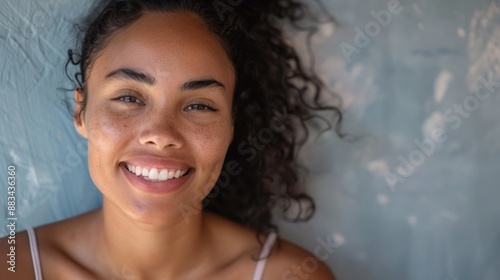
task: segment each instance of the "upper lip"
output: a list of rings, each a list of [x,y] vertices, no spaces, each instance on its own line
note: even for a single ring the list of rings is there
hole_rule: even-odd
[[[144,168],[150,168],[163,169],[172,170],[172,169],[176,170],[180,170],[182,171],[191,168],[191,166],[184,162],[180,160],[172,158],[163,158],[147,156],[143,156],[139,157],[135,157],[122,162],[128,164],[135,166],[140,166]]]

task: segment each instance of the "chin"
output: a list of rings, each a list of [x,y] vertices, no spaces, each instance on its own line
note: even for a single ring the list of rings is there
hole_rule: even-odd
[[[138,223],[150,225],[155,225],[159,226],[164,225],[170,225],[175,224],[180,222],[184,222],[189,223],[188,219],[183,215],[189,215],[190,221],[195,216],[194,213],[183,214],[179,209],[180,202],[176,202],[172,204],[165,202],[161,203],[157,202],[136,202],[131,203],[127,210],[125,211],[126,215],[134,221]],[[194,207],[190,210],[195,210]]]

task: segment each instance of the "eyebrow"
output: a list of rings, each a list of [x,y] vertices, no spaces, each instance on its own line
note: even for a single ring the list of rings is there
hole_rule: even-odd
[[[183,91],[191,90],[195,90],[203,88],[218,87],[225,89],[225,86],[220,82],[216,80],[212,79],[203,79],[201,80],[193,80],[186,82],[181,86],[180,90]]]
[[[120,68],[108,73],[105,77],[106,79],[111,78],[117,78],[131,80],[142,83],[152,86],[156,84],[156,79],[152,75],[145,73],[129,68]],[[180,91],[196,90],[198,89],[214,87],[219,87],[225,90],[225,86],[220,82],[216,80],[211,78],[206,78],[208,79],[191,80],[184,83],[180,86]]]
[[[138,71],[128,68],[120,68],[108,73],[105,77],[106,79],[115,77],[124,79],[128,79],[132,80],[152,86],[156,83],[156,81],[154,77],[148,74],[142,73]]]

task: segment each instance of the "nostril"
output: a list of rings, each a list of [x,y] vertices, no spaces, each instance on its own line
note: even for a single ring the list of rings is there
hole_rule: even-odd
[[[162,149],[167,147],[180,148],[183,144],[183,142],[180,137],[175,136],[163,135],[155,135],[151,132],[150,134],[142,136],[140,136],[139,141],[142,145],[153,147],[155,147],[159,149]]]

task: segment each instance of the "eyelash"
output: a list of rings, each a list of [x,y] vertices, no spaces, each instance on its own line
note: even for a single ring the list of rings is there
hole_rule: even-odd
[[[120,102],[126,103],[143,104],[141,100],[140,102],[140,99],[136,97],[128,95],[124,95],[113,99],[114,100]],[[218,110],[208,104],[200,102],[198,103],[193,103],[188,105],[187,107],[197,106],[201,106],[205,108],[207,109],[196,110],[199,111],[205,111],[207,110],[215,112],[218,111]],[[130,99],[135,99],[135,101],[131,103]],[[129,100],[129,101],[126,101],[126,99]]]
[[[205,103],[193,103],[189,105],[186,107],[190,107],[195,105],[198,106],[202,106],[208,108],[209,111],[213,111],[214,112],[218,111],[218,110],[211,106]],[[206,111],[204,110],[198,110],[201,111]]]
[[[133,103],[142,104],[142,100],[141,102],[140,99],[136,97],[128,95],[124,95],[113,99],[113,100],[125,103]],[[135,102],[133,102],[129,101],[125,101],[125,99],[135,99],[135,101]],[[137,103],[136,101],[140,101],[138,102]]]

